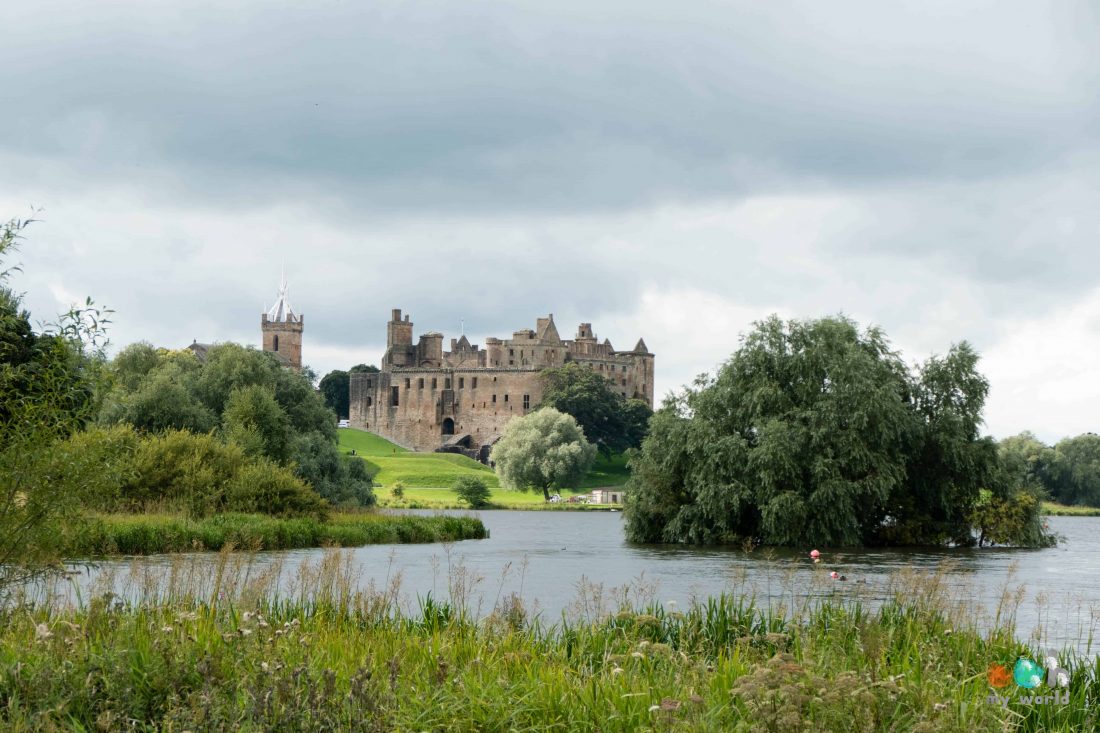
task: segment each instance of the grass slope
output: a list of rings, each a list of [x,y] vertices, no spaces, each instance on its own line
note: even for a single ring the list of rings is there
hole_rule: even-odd
[[[345,453],[353,450],[368,463],[378,487],[374,490],[382,506],[419,508],[462,508],[466,507],[449,489],[461,475],[473,475],[483,479],[491,491],[490,502],[497,507],[520,508],[544,507],[545,503],[539,492],[521,492],[502,488],[496,475],[490,468],[463,455],[447,453],[424,453],[409,451],[373,433],[351,429],[341,429],[339,433],[340,447]],[[616,455],[609,459],[599,456],[591,471],[575,490],[560,491],[563,498],[585,493],[594,488],[623,485],[629,477],[625,455]],[[392,498],[391,488],[397,480],[405,485],[403,501]]]

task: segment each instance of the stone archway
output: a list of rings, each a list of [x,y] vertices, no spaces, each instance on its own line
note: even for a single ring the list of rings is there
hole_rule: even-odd
[[[454,435],[455,427],[454,420],[448,417],[443,420],[442,425],[442,434],[446,436]]]

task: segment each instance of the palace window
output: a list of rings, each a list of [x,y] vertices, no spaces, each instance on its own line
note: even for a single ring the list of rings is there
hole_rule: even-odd
[[[432,377],[431,382],[431,388],[436,390],[437,386],[437,378]]]
[[[395,386],[391,388],[391,398],[390,402],[391,406],[399,406],[399,387]]]
[[[464,379],[463,377],[459,377],[458,382],[458,388],[460,389],[464,389]]]
[[[504,394],[504,402],[506,402],[506,404],[509,400],[509,396],[506,392],[506,394]]]
[[[623,378],[621,380],[621,385],[624,386],[626,385],[626,380],[627,379]]]
[[[530,409],[530,395],[526,393],[523,397],[523,408],[525,411]]]
[[[447,390],[451,389],[451,379],[449,378],[445,378],[444,381],[444,389],[448,389]]]
[[[372,397],[368,396],[366,399],[366,405],[369,407],[373,406],[372,405]]]
[[[472,377],[472,382],[471,387],[472,389],[476,389],[478,385],[478,378],[476,377]]]
[[[418,378],[418,389],[423,389],[425,385],[424,384],[424,378]]]
[[[495,394],[493,394],[491,398],[491,402],[495,404],[497,401],[497,395]]]
[[[410,390],[411,386],[411,378],[406,378],[405,381],[405,388]]]
[[[279,350],[279,336],[274,334],[273,339],[273,348],[274,352]]]

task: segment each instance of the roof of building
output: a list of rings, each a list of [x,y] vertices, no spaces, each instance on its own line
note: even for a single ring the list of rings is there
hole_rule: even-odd
[[[639,353],[648,354],[649,352],[643,338],[639,338],[637,343],[633,350],[635,352]]]
[[[538,338],[554,343],[559,343],[561,339],[553,319],[553,314],[549,314],[538,334]]]
[[[298,316],[294,312],[289,301],[289,287],[284,273],[280,286],[276,303],[268,310],[267,315],[270,320],[278,322],[293,322],[298,320]]]
[[[207,353],[214,345],[212,344],[200,343],[194,340],[193,343],[186,348],[192,351],[197,359],[200,363],[205,362]]]

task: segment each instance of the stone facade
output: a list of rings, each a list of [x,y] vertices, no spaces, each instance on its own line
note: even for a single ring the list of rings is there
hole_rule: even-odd
[[[575,339],[561,340],[552,316],[537,319],[536,328],[515,331],[510,339],[488,338],[483,349],[464,337],[450,340],[450,351],[443,351],[443,334],[429,330],[413,342],[413,323],[396,308],[387,326],[387,348],[379,373],[350,374],[350,419],[352,427],[372,431],[406,448],[423,451],[454,449],[484,458],[510,418],[528,413],[542,398],[541,370],[575,362],[605,374],[615,391],[627,398],[639,398],[653,406],[654,357],[641,338],[631,351],[616,351],[607,340],[598,342],[589,323],[580,324]]]
[[[262,351],[271,352],[285,365],[300,371],[302,366],[302,340],[304,328],[304,316],[294,312],[289,303],[289,288],[284,275],[281,284],[276,302],[269,311],[263,314],[261,320],[262,342]]]

